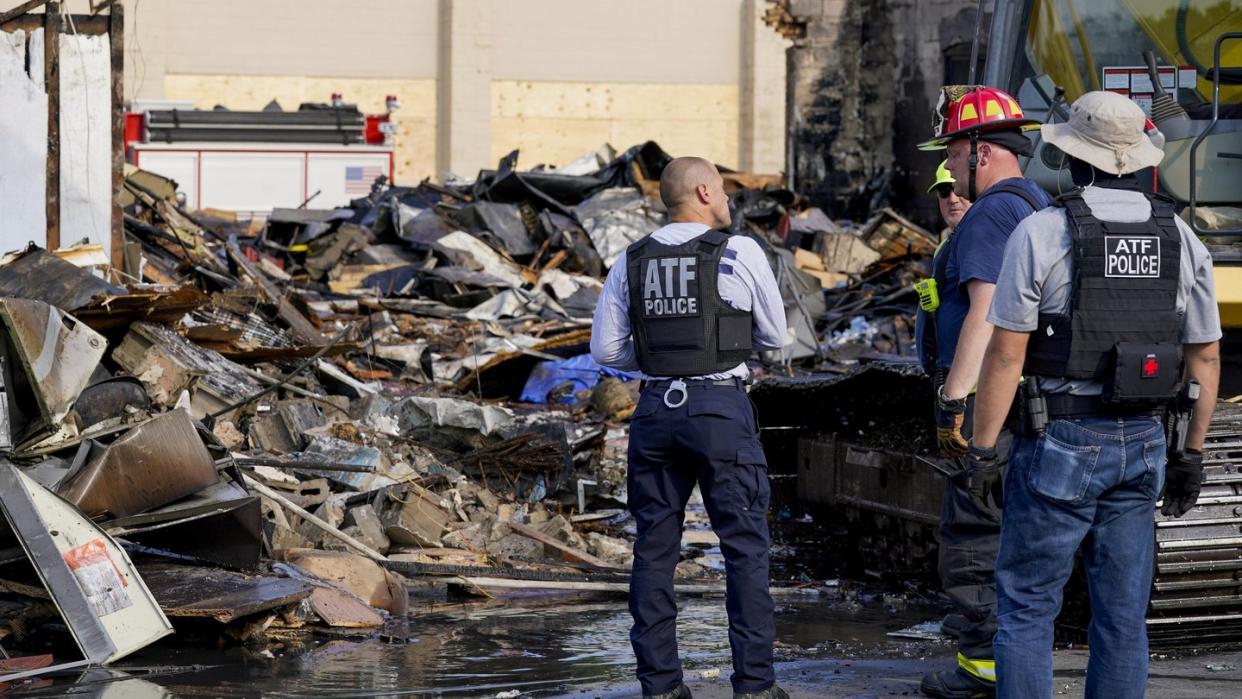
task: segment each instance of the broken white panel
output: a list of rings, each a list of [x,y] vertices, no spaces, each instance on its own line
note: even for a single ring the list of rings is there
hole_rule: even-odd
[[[112,185],[111,62],[109,37],[105,35],[88,36],[70,33],[61,34],[59,59],[60,73],[60,240],[65,247],[84,239],[103,246],[110,255]]]
[[[20,30],[12,32],[0,32],[0,251],[17,250],[32,240],[40,245],[46,245],[47,95],[43,88],[43,30],[37,30],[29,35]],[[27,73],[26,65],[28,49],[30,53],[31,73]]]
[[[90,382],[91,377],[107,349],[107,339],[77,319],[46,303],[25,299],[8,298],[0,301],[0,318],[8,334],[11,358],[17,360],[49,428],[62,424],[81,393]]]
[[[171,625],[123,549],[107,534],[73,507],[9,463],[0,461],[0,508],[18,539],[87,660],[107,664],[138,650],[171,633]]]

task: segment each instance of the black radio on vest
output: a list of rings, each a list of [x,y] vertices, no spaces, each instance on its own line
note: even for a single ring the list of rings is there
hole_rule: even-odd
[[[638,365],[649,376],[687,377],[729,371],[751,355],[752,313],[731,308],[719,295],[717,281],[721,259],[727,247],[728,234],[710,229],[699,237],[680,245],[665,245],[647,236],[627,248],[627,270],[630,298],[629,313],[634,335]]]
[[[1056,203],[1066,209],[1070,226],[1073,267],[1072,295],[1068,314],[1040,314],[1037,328],[1032,334],[1023,370],[1026,375],[1102,381],[1104,403],[1117,406],[1143,406],[1163,403],[1177,394],[1184,370],[1180,337],[1181,320],[1177,307],[1182,242],[1170,201],[1157,195],[1147,195],[1152,207],[1152,217],[1141,223],[1105,222],[1093,216],[1079,189],[1061,196]]]

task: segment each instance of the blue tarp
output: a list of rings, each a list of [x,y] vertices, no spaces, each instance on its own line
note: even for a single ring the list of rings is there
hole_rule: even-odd
[[[619,378],[624,381],[639,379],[638,372],[625,372],[601,366],[593,360],[588,353],[563,360],[541,362],[532,371],[522,391],[521,401],[529,403],[544,404],[549,402],[548,393],[556,388],[569,385],[563,392],[558,391],[558,404],[573,404],[577,402],[576,393],[594,387],[599,381],[601,374]]]

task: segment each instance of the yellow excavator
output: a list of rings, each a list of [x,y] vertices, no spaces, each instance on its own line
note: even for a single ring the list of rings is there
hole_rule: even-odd
[[[1068,105],[1085,91],[1105,89],[1128,94],[1146,109],[1165,140],[1165,158],[1156,174],[1161,191],[1183,204],[1186,221],[1212,246],[1221,319],[1233,339],[1242,340],[1242,4],[1235,0],[996,0],[987,46],[987,60],[981,82],[1005,89],[1017,96],[1027,114],[1045,120],[1064,121]],[[1062,154],[1054,146],[1040,143],[1025,172],[1053,193],[1072,187]],[[1230,357],[1242,369],[1242,352]],[[1232,381],[1242,381],[1242,372],[1233,372]]]
[[[1242,3],[1237,0],[995,0],[990,31],[977,27],[973,53],[987,56],[981,77],[972,69],[970,81],[1001,88],[1018,98],[1027,117],[1060,123],[1068,118],[1068,105],[1086,91],[1100,89],[1121,91],[1145,107],[1164,140],[1165,159],[1151,175],[1153,186],[1183,204],[1183,216],[1213,252],[1216,289],[1224,326],[1222,396],[1242,394]],[[874,560],[891,551],[891,569],[909,572],[934,559],[933,532],[939,517],[938,459],[892,441],[888,434],[924,420],[931,390],[921,371],[875,363],[850,376],[760,382],[751,394],[771,425],[808,425],[797,443],[798,499],[846,522],[858,547]],[[1220,403],[1205,445],[1205,482],[1198,507],[1178,520],[1156,514],[1157,562],[1148,617],[1149,635],[1154,646],[1180,646],[1242,640],[1242,403]],[[1024,166],[1025,174],[1053,194],[1073,188],[1062,151],[1039,141]],[[1066,600],[1068,618],[1079,618],[1085,596],[1080,585]],[[810,423],[841,425],[843,429],[823,433]]]

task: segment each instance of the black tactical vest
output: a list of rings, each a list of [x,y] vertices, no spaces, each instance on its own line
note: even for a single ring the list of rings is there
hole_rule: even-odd
[[[752,313],[734,309],[719,297],[717,281],[721,259],[726,250],[728,234],[710,229],[700,236],[680,245],[665,245],[647,236],[627,248],[627,270],[630,296],[629,313],[634,335],[638,365],[646,375],[679,377],[704,375],[730,370],[751,355]]]
[[[1106,402],[1114,381],[1120,399],[1159,386],[1178,385],[1182,366],[1180,333],[1181,319],[1177,307],[1182,242],[1170,200],[1148,193],[1153,215],[1145,222],[1125,223],[1101,221],[1093,216],[1079,189],[1061,196],[1054,204],[1065,207],[1070,228],[1073,280],[1068,314],[1039,313],[1038,326],[1029,341],[1024,371],[1026,375],[1100,381],[1105,383]]]

